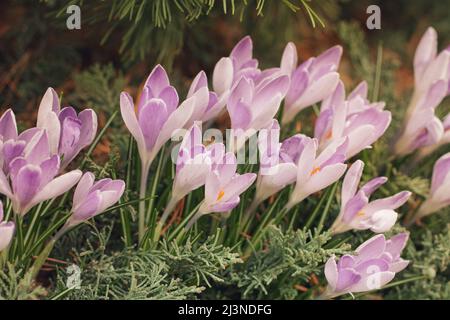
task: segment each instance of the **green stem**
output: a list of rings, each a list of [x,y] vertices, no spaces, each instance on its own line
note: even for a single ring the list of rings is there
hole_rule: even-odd
[[[145,201],[141,201],[140,203],[139,201],[139,208],[138,229],[138,234],[139,242],[141,242],[144,236],[145,232]],[[146,197],[147,182],[149,171],[148,165],[147,165],[143,163],[142,166],[140,185],[140,189],[139,198],[142,199]]]

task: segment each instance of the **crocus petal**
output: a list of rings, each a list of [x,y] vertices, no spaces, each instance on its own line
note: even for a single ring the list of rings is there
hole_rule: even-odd
[[[3,194],[9,198],[11,198],[13,197],[11,189],[8,181],[3,171],[4,170],[0,170],[0,193]]]
[[[90,172],[85,172],[79,181],[74,193],[73,202],[73,207],[74,207],[78,206],[81,202],[88,194],[90,189],[93,185],[95,178],[94,174]]]
[[[335,290],[337,293],[342,292],[347,292],[349,288],[353,288],[353,286],[359,282],[361,278],[361,276],[353,270],[351,269],[342,269],[341,271],[340,269],[338,276],[338,280],[336,284],[336,288]]]
[[[256,178],[256,174],[252,173],[247,173],[245,174],[239,175],[235,177],[227,184],[223,190],[224,193],[223,200],[226,201],[235,197],[239,195],[249,188],[252,185]]]
[[[438,159],[435,164],[433,168],[433,172],[430,192],[431,194],[435,193],[437,189],[441,186],[448,176],[448,175],[450,171],[450,153],[447,153]]]
[[[399,258],[401,253],[405,247],[409,238],[409,233],[405,232],[396,235],[390,238],[386,243],[386,251],[390,253],[392,256],[394,260],[400,259]]]
[[[280,68],[283,73],[290,75],[294,70],[297,65],[297,61],[298,59],[297,54],[297,50],[295,45],[293,42],[289,42],[286,46],[283,52],[280,65]]]
[[[370,259],[379,257],[385,250],[386,244],[386,240],[384,236],[385,235],[380,234],[380,235],[375,236],[365,242],[361,245],[355,250],[357,254],[357,261],[364,261]]]
[[[328,259],[325,265],[325,276],[329,285],[333,292],[334,291],[335,291],[337,285],[338,275],[338,271],[336,262],[334,256]]]
[[[55,198],[71,189],[79,180],[83,173],[79,170],[73,170],[54,179],[41,189],[32,200],[28,207],[29,208],[39,203],[52,198]]]
[[[240,202],[240,198],[241,197],[237,196],[233,198],[232,198],[227,201],[216,203],[218,204],[213,204],[210,208],[210,212],[227,212],[231,210],[236,207],[239,203]]]
[[[161,129],[153,149],[153,154],[159,151],[163,144],[167,142],[171,137],[174,132],[178,129],[183,128],[186,123],[192,115],[195,102],[195,96],[187,99],[169,116],[169,117]]]
[[[0,119],[0,138],[4,141],[6,141],[10,139],[16,139],[18,135],[17,126],[15,117],[14,113],[11,109],[7,109],[3,114]]]
[[[87,220],[97,214],[100,208],[102,200],[102,196],[100,191],[96,190],[88,195],[74,210],[71,219],[79,222]]]
[[[159,97],[159,95],[162,91],[164,89],[168,86],[170,86],[170,83],[167,74],[165,70],[162,66],[158,64],[154,68],[148,77],[143,87],[147,87],[151,89],[151,91],[155,97]]]
[[[436,57],[438,44],[437,33],[433,27],[429,27],[424,34],[421,39],[416,49],[414,59],[414,70],[416,81],[422,76],[424,70],[429,63]]]
[[[104,187],[104,188],[108,189],[106,191],[102,191],[102,202],[98,213],[101,213],[113,205],[120,199],[124,192],[125,188],[125,182],[121,180],[112,180],[108,185]]]
[[[387,182],[388,179],[385,177],[378,177],[376,178],[375,178],[366,183],[361,189],[365,194],[368,197],[376,190],[382,185]]]
[[[250,36],[245,36],[247,37],[242,38],[235,46],[230,54],[230,57],[235,61],[237,69],[238,68],[242,66],[248,61],[252,59],[253,44],[251,39]]]
[[[365,211],[368,215],[370,215],[377,211],[381,210],[388,209],[394,210],[401,206],[407,201],[411,194],[411,192],[407,191],[402,191],[390,197],[375,200],[371,202],[366,206]]]
[[[15,226],[13,222],[1,222],[0,225],[0,252],[7,248],[9,245],[11,241],[14,234]]]
[[[349,200],[351,198],[355,195],[363,172],[364,164],[361,160],[357,160],[351,166],[348,170],[344,178],[342,187],[341,200],[341,206],[344,207]]]
[[[29,163],[38,165],[45,159],[46,159],[50,156],[49,143],[48,136],[46,131],[40,131],[36,134],[35,134],[27,144],[24,151],[24,156]]]
[[[231,88],[232,83],[233,79],[233,64],[231,58],[221,58],[217,63],[214,69],[213,76],[213,88],[215,92],[219,95],[221,95]]]
[[[397,216],[398,216],[397,212],[387,209],[389,210],[383,210],[377,211],[372,214],[370,218],[371,228],[369,229],[376,233],[381,233],[386,232],[392,228],[397,220]]]
[[[382,271],[384,272],[375,273],[371,275],[364,281],[360,281],[355,285],[351,287],[350,291],[355,293],[368,291],[372,290],[376,290],[381,288],[391,281],[394,277],[396,273],[389,271]]]
[[[39,191],[41,183],[41,169],[37,166],[29,164],[24,166],[18,171],[17,175],[13,181],[13,188],[14,194],[18,202],[19,208],[15,208],[21,211],[16,213],[23,215],[27,212],[26,208],[28,207],[32,200]]]
[[[125,124],[137,143],[141,158],[143,157],[143,153],[145,150],[145,140],[137,119],[134,108],[133,101],[131,97],[128,93],[122,92],[120,96],[120,104],[121,114]]]
[[[43,127],[43,125],[46,121],[46,117],[47,117],[49,113],[53,113],[58,114],[60,110],[59,99],[57,94],[53,88],[49,87],[46,91],[42,99],[41,100],[38,111],[37,122],[37,126],[39,127]]]
[[[162,127],[163,127],[168,118],[168,114],[165,102],[162,100],[157,98],[149,100],[139,111],[139,125],[145,140],[146,147],[148,151],[152,150],[153,146],[154,146]]]

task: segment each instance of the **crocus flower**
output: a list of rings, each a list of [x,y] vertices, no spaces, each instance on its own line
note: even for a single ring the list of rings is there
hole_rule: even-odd
[[[49,138],[50,150],[53,154],[57,154],[63,159],[61,163],[61,171],[77,156],[80,151],[90,145],[93,141],[95,137],[97,129],[97,114],[91,109],[85,109],[78,114],[73,107],[66,107],[61,110],[59,99],[56,93],[52,88],[48,88],[44,96],[41,101],[38,112],[37,127],[42,128],[46,130]]]
[[[3,221],[4,215],[3,208],[3,204],[0,200],[0,252],[7,248],[9,245],[11,241],[14,234],[15,226],[14,222],[9,222]]]
[[[318,155],[317,152],[318,144],[316,140],[305,136],[302,150],[297,163],[296,185],[285,208],[288,210],[305,199],[306,197],[327,187],[338,180],[344,173],[347,167],[344,163],[346,150],[348,145],[348,139],[338,141],[330,145]]]
[[[450,153],[446,153],[436,161],[433,170],[430,192],[428,197],[422,204],[412,221],[418,220],[435,212],[441,209],[450,205],[450,192],[449,194],[450,186]]]
[[[198,211],[199,215],[217,212],[228,212],[238,205],[240,201],[240,194],[249,188],[256,179],[256,174],[252,173],[248,173],[240,175],[236,173],[237,167],[237,161],[234,153],[228,151],[225,155],[222,163],[217,165],[214,170],[210,171],[206,177],[205,190],[205,197],[203,202]]]
[[[396,274],[406,268],[410,261],[402,259],[400,256],[409,238],[409,233],[400,233],[388,240],[381,234],[373,237],[365,242],[356,249],[356,255],[345,255],[340,258],[337,263],[335,257],[331,257],[327,262],[325,266],[325,275],[329,285],[323,297],[331,298],[348,293],[354,293],[370,291],[380,289],[392,280]]]
[[[315,125],[315,136],[319,141],[319,150],[322,150],[331,143],[344,137],[348,138],[349,145],[347,150],[346,157],[348,159],[354,156],[364,149],[368,148],[382,136],[387,129],[391,121],[391,112],[383,110],[384,106],[383,102],[370,103],[367,99],[367,85],[363,82],[354,89],[345,101],[345,91],[343,83],[340,80],[332,95],[323,101],[320,114]]]
[[[217,94],[219,96],[227,96],[230,92],[233,86],[239,81],[242,76],[252,79],[258,76],[261,72],[258,68],[258,61],[252,57],[253,53],[253,44],[250,36],[246,36],[237,43],[228,57],[221,58],[216,65],[213,72],[213,89]]]
[[[450,46],[437,55],[437,32],[430,26],[421,39],[415,53],[414,60],[414,77],[415,83],[413,95],[409,104],[405,118],[402,134],[396,143],[394,152],[399,156],[404,156],[420,148],[431,146],[438,143],[442,139],[444,132],[443,124],[435,115],[435,109],[450,92],[449,88],[450,84]]]
[[[395,224],[398,214],[394,210],[401,206],[407,201],[411,194],[410,192],[406,191],[401,192],[391,197],[379,199],[369,202],[369,196],[388,180],[386,177],[378,177],[371,180],[365,184],[358,190],[358,186],[363,172],[364,164],[361,160],[357,160],[349,169],[346,174],[343,181],[341,196],[341,209],[339,214],[331,229],[333,233],[341,233],[352,229],[359,230],[364,230],[369,229],[374,232],[379,233],[388,231]]]
[[[57,174],[60,170],[60,160],[58,155],[48,156],[49,154],[47,133],[44,131],[31,151],[26,153],[26,157],[17,157],[9,164],[9,176],[6,176],[2,169],[0,172],[0,192],[11,199],[14,212],[22,216],[26,214],[31,208],[39,203],[49,199],[54,198],[66,192],[76,184],[81,176],[81,171],[77,169],[57,177]]]
[[[294,43],[288,43],[283,53],[281,61],[281,68],[284,73],[289,75],[291,80],[289,89],[286,95],[282,121],[283,124],[290,122],[302,110],[309,106],[321,101],[330,95],[335,89],[339,79],[339,75],[336,71],[338,67],[342,53],[342,47],[338,46],[334,46],[316,57],[311,57],[297,67],[297,52]]]
[[[124,181],[120,180],[114,180],[107,178],[95,182],[95,178],[94,174],[90,172],[86,172],[80,180],[74,192],[72,209],[71,210],[72,214],[66,223],[64,228],[67,229],[75,226],[103,212],[117,202],[123,194],[125,187]]]
[[[265,130],[260,130],[258,138],[258,144],[260,159],[260,169],[256,185],[256,192],[252,206],[252,210],[260,203],[269,197],[296,181],[297,171],[297,163],[300,155],[303,149],[306,136],[298,134],[286,139],[281,143],[279,142],[280,128],[277,120],[274,119],[269,127]]]
[[[164,144],[170,139],[173,132],[178,129],[183,128],[192,115],[195,101],[195,96],[185,100],[178,108],[178,95],[174,87],[171,86],[166,72],[162,66],[157,65],[152,71],[145,83],[141,96],[140,96],[136,116],[133,100],[129,94],[122,92],[120,98],[120,104],[122,117],[128,129],[136,140],[143,167],[143,172],[147,172],[154,158]]]
[[[259,130],[268,126],[278,111],[281,102],[289,86],[289,78],[284,75],[273,74],[255,81],[246,77],[242,77],[233,89],[228,100],[227,107],[231,121],[231,127],[233,131],[233,136],[238,139],[235,150],[239,150],[241,146],[245,143],[245,139],[255,133]]]
[[[184,197],[192,191],[195,190],[205,184],[207,174],[208,174],[211,169],[211,161],[210,154],[206,147],[202,143],[202,133],[200,128],[196,123],[185,135],[179,149],[176,161],[176,173],[173,184],[171,198],[165,210],[161,219],[163,224],[168,215],[174,208],[177,203]]]

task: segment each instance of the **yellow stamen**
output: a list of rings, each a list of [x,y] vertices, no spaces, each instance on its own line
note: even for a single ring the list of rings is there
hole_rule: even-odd
[[[330,128],[326,134],[325,139],[327,139],[327,140],[332,138],[333,134],[332,135],[332,131]]]
[[[365,213],[363,211],[359,211],[359,213],[358,211],[356,215],[359,217],[361,217],[365,216]]]
[[[218,201],[222,199],[225,194],[225,193],[222,189],[218,194],[216,201]]]
[[[319,167],[314,167],[310,174],[313,175],[320,171],[322,169]]]

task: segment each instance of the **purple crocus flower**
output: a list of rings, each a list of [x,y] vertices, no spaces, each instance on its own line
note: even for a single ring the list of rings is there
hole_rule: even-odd
[[[61,171],[77,156],[80,151],[90,145],[93,141],[95,137],[97,129],[97,114],[91,109],[85,109],[78,114],[73,107],[66,107],[61,110],[59,99],[54,89],[48,88],[44,96],[41,101],[38,112],[37,127],[42,128],[46,130],[49,138],[50,148],[51,153],[59,155],[63,159],[61,163]]]
[[[54,198],[66,192],[76,184],[81,176],[81,171],[77,169],[57,177],[57,175],[60,170],[60,160],[58,155],[49,156],[49,144],[46,130],[38,136],[38,141],[33,144],[33,148],[25,153],[25,156],[20,156],[15,158],[10,162],[8,176],[0,169],[0,192],[11,199],[14,212],[22,216],[26,214],[32,207],[39,203],[49,199]]]
[[[352,92],[345,101],[345,91],[343,83],[340,80],[332,95],[323,101],[320,114],[315,125],[315,136],[319,141],[319,150],[321,150],[331,143],[346,136],[349,141],[346,157],[348,159],[354,156],[364,149],[368,148],[382,136],[387,129],[391,121],[391,112],[383,110],[384,106],[383,102],[370,103],[367,99],[367,86],[364,82],[359,85]]]
[[[425,201],[422,204],[412,221],[418,220],[422,218],[440,210],[441,209],[450,205],[450,196],[449,192],[450,188],[450,153],[446,153],[437,160],[434,166],[433,171],[430,190],[429,195]]]
[[[338,180],[344,173],[347,167],[344,163],[346,151],[348,146],[348,139],[342,139],[330,145],[317,155],[318,144],[316,140],[305,136],[302,150],[297,163],[297,169],[296,184],[294,190],[290,196],[288,203],[286,205],[286,209],[288,210],[305,199],[306,197],[327,187]]]
[[[90,172],[84,173],[77,186],[74,193],[72,209],[71,210],[72,214],[66,223],[64,228],[67,229],[75,226],[103,212],[117,202],[124,192],[125,184],[123,180],[114,180],[107,178],[95,182],[95,178],[94,174]]]
[[[429,27],[421,39],[416,50],[414,58],[414,73],[415,85],[413,95],[409,104],[405,118],[402,134],[396,143],[394,152],[399,156],[404,156],[420,148],[432,146],[439,143],[443,136],[444,132],[444,127],[440,119],[435,116],[435,109],[450,92],[450,47],[437,54],[437,44],[438,46],[437,34],[433,27]]]
[[[252,79],[260,75],[261,72],[258,68],[258,61],[252,57],[253,53],[253,44],[250,36],[246,36],[237,43],[228,57],[221,58],[216,65],[213,72],[213,90],[220,96],[227,96],[230,92],[233,86],[244,76],[247,78]]]
[[[185,135],[179,149],[176,161],[176,173],[172,188],[172,193],[171,198],[165,210],[161,219],[161,223],[164,223],[167,217],[181,199],[192,191],[197,189],[205,184],[207,174],[211,171],[211,162],[210,153],[202,143],[202,133],[200,128],[196,123]]]
[[[313,104],[321,101],[330,95],[335,89],[339,79],[339,75],[336,71],[339,65],[342,53],[342,47],[338,46],[334,46],[316,57],[311,57],[297,67],[297,52],[294,43],[288,43],[284,51],[281,61],[281,68],[284,73],[289,75],[291,80],[289,90],[286,95],[282,121],[283,124],[290,122],[300,111]]]
[[[205,186],[205,198],[199,209],[198,214],[201,215],[217,212],[228,212],[238,205],[240,201],[240,195],[252,185],[256,178],[256,174],[252,173],[248,173],[240,175],[236,173],[237,167],[237,161],[233,152],[227,152],[224,157],[222,163],[216,165],[214,169],[207,174]]]
[[[289,84],[289,80],[288,76],[282,75],[275,74],[269,75],[265,75],[261,78],[256,80],[242,77],[233,89],[228,100],[227,107],[230,117],[234,137],[238,139],[235,150],[239,150],[241,146],[245,143],[245,139],[255,133],[259,130],[268,126],[278,111],[281,102],[288,89]]]
[[[11,242],[15,229],[15,225],[13,222],[9,222],[3,221],[4,215],[3,208],[3,204],[0,200],[0,252],[7,248]]]
[[[274,119],[269,127],[265,130],[260,130],[258,138],[258,143],[260,158],[260,169],[256,185],[256,192],[252,208],[253,209],[260,203],[269,197],[296,181],[297,173],[297,164],[299,157],[302,152],[307,137],[299,134],[293,136],[279,143],[280,128],[277,120]]]
[[[371,180],[364,185],[358,190],[358,186],[363,172],[364,164],[361,160],[357,160],[349,169],[346,174],[343,181],[341,196],[341,209],[339,214],[331,229],[333,233],[341,233],[352,229],[359,230],[364,230],[369,229],[374,232],[381,233],[390,230],[397,220],[398,214],[394,210],[401,206],[407,201],[412,192],[404,191],[400,192],[393,196],[386,198],[379,199],[369,202],[369,197],[383,184],[387,181],[387,177],[378,177]]]
[[[348,293],[355,293],[376,290],[380,289],[388,283],[394,278],[396,273],[400,272],[408,266],[409,261],[402,259],[400,256],[409,238],[409,233],[400,233],[388,240],[381,234],[373,237],[365,242],[356,249],[356,255],[345,255],[340,258],[337,263],[335,257],[331,257],[327,262],[325,266],[325,275],[329,285],[323,297],[331,298]]]
[[[143,168],[143,172],[147,172],[154,158],[161,148],[171,137],[174,131],[183,127],[190,119],[194,109],[195,104],[195,96],[185,100],[178,108],[178,95],[174,87],[171,86],[166,72],[162,66],[157,65],[152,71],[145,83],[141,96],[140,96],[136,114],[133,100],[128,93],[122,92],[120,98],[120,104],[122,117],[128,129],[136,140]]]

